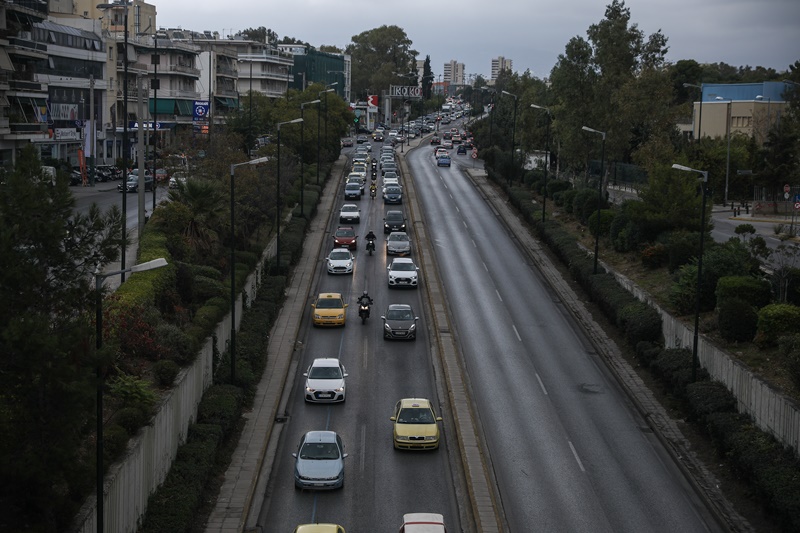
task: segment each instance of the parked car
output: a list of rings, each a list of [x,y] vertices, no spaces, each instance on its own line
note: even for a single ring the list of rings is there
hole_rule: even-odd
[[[305,389],[305,402],[322,402],[327,403],[344,402],[346,398],[346,384],[345,379],[348,375],[342,363],[336,358],[316,358],[304,374],[306,378]]]
[[[138,192],[139,184],[139,180],[138,169],[135,169],[128,174],[128,178],[124,184],[119,184],[117,187],[120,192]],[[154,185],[154,180],[152,175],[149,170],[145,170],[144,177],[144,181],[145,191],[153,190],[152,189]]]
[[[299,489],[328,490],[341,488],[344,483],[344,459],[349,455],[344,452],[344,445],[341,438],[335,431],[309,431],[303,435],[300,441],[297,452],[292,454],[295,459],[295,487]]]

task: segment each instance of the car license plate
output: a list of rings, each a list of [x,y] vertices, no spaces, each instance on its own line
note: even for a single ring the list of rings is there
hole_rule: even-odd
[[[331,398],[332,396],[332,394],[328,393],[321,393],[317,396],[319,396],[319,398]]]

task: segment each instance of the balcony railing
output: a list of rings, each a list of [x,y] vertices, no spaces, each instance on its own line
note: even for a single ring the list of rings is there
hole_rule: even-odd
[[[176,89],[158,89],[158,98],[169,98],[200,99],[200,92],[188,90]]]
[[[200,70],[196,68],[190,66],[178,65],[168,65],[165,70],[168,72],[174,72],[192,75],[199,77],[200,75]]]
[[[8,38],[10,48],[13,54],[13,48],[34,52],[38,52],[46,54],[48,49],[46,44],[38,43],[30,39],[17,36]]]
[[[13,121],[10,125],[11,134],[41,134],[47,132],[47,123],[13,123]]]

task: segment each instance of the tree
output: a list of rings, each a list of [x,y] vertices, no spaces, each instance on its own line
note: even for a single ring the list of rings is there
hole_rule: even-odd
[[[249,28],[236,33],[238,35],[250,40],[268,44],[277,44],[277,34],[273,31],[263,26],[257,28]]]
[[[434,76],[431,66],[430,56],[427,55],[423,65],[423,73],[421,82],[422,92],[423,99],[428,100],[431,98],[432,88]]]
[[[65,531],[79,503],[70,501],[69,487],[91,482],[92,469],[86,467],[86,451],[82,449],[87,428],[93,426],[96,360],[93,345],[95,295],[91,272],[115,260],[123,243],[121,213],[114,207],[104,214],[94,205],[84,214],[75,214],[75,203],[66,181],[59,179],[54,184],[42,170],[32,144],[21,150],[16,167],[0,190],[0,380],[0,480],[0,506],[4,511],[3,525],[10,530]]]
[[[345,52],[352,56],[352,93],[357,94],[363,94],[369,89],[376,91],[387,88],[393,84],[400,84],[406,80],[395,75],[395,72],[403,74],[416,70],[415,59],[418,53],[411,48],[412,42],[407,36],[404,30],[397,26],[385,26],[366,31],[352,37],[352,42],[346,46]]]

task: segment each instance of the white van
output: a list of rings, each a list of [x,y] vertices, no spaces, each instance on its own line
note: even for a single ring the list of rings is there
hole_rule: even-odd
[[[410,513],[403,516],[404,522],[399,531],[401,533],[446,533],[443,515],[435,513]]]

